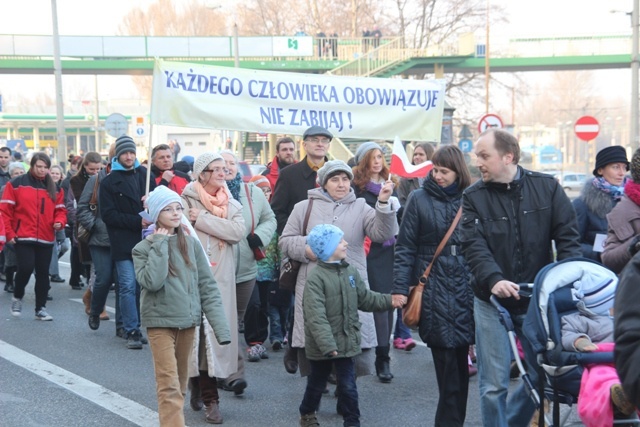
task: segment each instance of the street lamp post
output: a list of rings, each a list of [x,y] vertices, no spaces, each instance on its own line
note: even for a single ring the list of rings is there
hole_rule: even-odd
[[[64,117],[62,84],[61,71],[60,46],[58,27],[57,10],[56,0],[51,0],[53,31],[54,68],[56,99],[56,114],[58,145],[57,155],[58,157],[58,163],[66,162],[67,152],[66,138]]]
[[[640,66],[639,49],[639,0],[633,0],[633,8],[631,16],[632,24],[632,56],[631,60],[632,82],[631,119],[631,124],[630,128],[631,134],[631,145],[634,150],[640,147],[639,124],[639,70]]]

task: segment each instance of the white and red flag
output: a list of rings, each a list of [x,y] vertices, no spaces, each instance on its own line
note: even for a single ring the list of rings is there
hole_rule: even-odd
[[[390,170],[391,173],[404,178],[425,178],[431,169],[432,169],[433,165],[431,161],[426,161],[417,165],[412,165],[408,158],[404,147],[399,137],[395,137],[394,141],[391,159]]]

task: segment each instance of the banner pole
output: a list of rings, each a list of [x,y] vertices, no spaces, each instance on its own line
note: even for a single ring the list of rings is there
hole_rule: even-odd
[[[146,184],[145,197],[148,197],[150,186],[151,167],[152,163],[151,155],[152,151],[153,141],[152,143],[153,131],[153,123],[150,124],[149,136],[148,157],[147,161],[147,165]]]

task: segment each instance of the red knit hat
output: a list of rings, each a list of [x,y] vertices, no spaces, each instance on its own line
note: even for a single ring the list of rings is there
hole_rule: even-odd
[[[262,188],[262,187],[266,187],[271,188],[270,183],[266,177],[262,175],[254,175],[250,180],[250,182],[254,183],[256,186]]]

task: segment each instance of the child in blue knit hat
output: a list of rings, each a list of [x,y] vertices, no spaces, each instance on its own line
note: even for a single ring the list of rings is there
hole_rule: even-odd
[[[575,282],[573,295],[577,302],[578,312],[565,315],[561,318],[561,335],[562,345],[565,351],[590,352],[605,352],[614,350],[614,334],[613,307],[618,278],[611,272],[611,276],[585,275],[580,280]],[[636,409],[626,396],[615,368],[610,363],[586,365],[583,371],[577,408],[579,416],[586,427],[597,427],[612,424],[613,419],[627,419]]]
[[[303,304],[305,335],[305,350],[311,366],[311,373],[308,377],[304,397],[299,409],[301,416],[300,425],[304,427],[318,425],[316,413],[330,373],[335,366],[337,380],[338,412],[343,415],[344,425],[360,426],[360,416],[353,358],[361,352],[360,343],[361,339],[358,311],[385,311],[403,306],[406,301],[406,296],[383,294],[371,291],[367,288],[356,268],[346,262],[348,244],[343,238],[344,232],[334,225],[321,224],[314,227],[307,237],[307,243],[318,259],[318,265],[307,277],[303,298]]]

